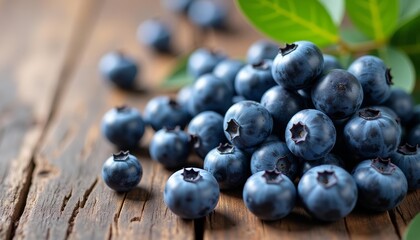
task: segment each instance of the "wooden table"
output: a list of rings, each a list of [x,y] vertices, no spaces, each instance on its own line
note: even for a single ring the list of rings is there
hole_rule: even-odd
[[[144,169],[143,178],[138,188],[126,194],[118,194],[106,187],[100,176],[102,163],[116,150],[100,135],[99,125],[103,115],[110,107],[125,103],[143,110],[147,100],[159,93],[157,86],[176,64],[177,58],[173,56],[156,54],[138,44],[134,35],[139,22],[152,17],[164,17],[177,32],[176,39],[177,55],[185,54],[192,50],[198,40],[192,37],[197,34],[185,20],[179,19],[160,8],[159,1],[133,0],[70,0],[0,0],[0,239],[223,239],[295,239],[397,239],[401,237],[408,223],[420,210],[420,191],[410,192],[402,204],[394,210],[382,213],[370,213],[357,209],[349,217],[333,223],[321,223],[312,219],[299,206],[284,220],[272,222],[262,222],[245,210],[240,191],[222,193],[217,209],[207,218],[194,221],[181,220],[169,211],[163,203],[162,192],[166,180],[172,173],[150,159],[147,146],[153,131],[148,130],[136,154],[140,159]],[[101,81],[96,67],[102,54],[115,49],[121,49],[141,62],[141,74],[138,80],[148,92],[125,92],[117,90]],[[226,52],[232,57],[243,57],[247,47],[262,36],[250,28],[232,5],[230,17],[230,31],[210,32],[198,43]]]

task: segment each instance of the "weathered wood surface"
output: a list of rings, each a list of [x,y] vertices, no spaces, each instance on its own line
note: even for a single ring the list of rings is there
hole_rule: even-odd
[[[281,221],[265,222],[258,219],[247,211],[242,201],[240,191],[223,192],[216,210],[207,218],[194,221],[179,219],[164,206],[162,194],[165,182],[172,172],[165,169],[150,159],[147,147],[153,133],[149,128],[139,148],[135,153],[141,161],[144,171],[143,179],[136,189],[126,194],[118,194],[107,188],[101,179],[100,170],[104,161],[116,150],[101,137],[99,126],[102,116],[109,108],[125,103],[143,110],[147,100],[159,93],[156,87],[176,63],[177,56],[190,52],[198,44],[226,52],[232,57],[241,58],[249,45],[261,36],[250,28],[232,5],[228,30],[219,32],[211,31],[200,37],[186,21],[169,14],[159,6],[159,1],[107,0],[84,1],[80,0],[67,1],[63,0],[9,1],[0,0],[0,32],[5,33],[0,39],[0,162],[0,239],[202,239],[274,239],[399,239],[409,222],[420,210],[420,192],[412,192],[396,210],[383,213],[368,213],[358,208],[345,219],[332,223],[319,223],[306,214],[301,207],[295,208],[291,214]],[[97,64],[102,54],[118,48],[141,62],[141,76],[138,80],[140,91],[122,92],[102,82],[97,71]],[[157,54],[138,44],[135,34],[139,22],[152,17],[161,17],[168,21],[177,32],[175,43],[177,50],[174,56]],[[192,164],[201,164],[195,157],[191,157]]]

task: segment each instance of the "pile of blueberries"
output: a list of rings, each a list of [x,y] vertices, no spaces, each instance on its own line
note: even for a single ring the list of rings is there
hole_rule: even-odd
[[[420,189],[420,105],[415,106],[412,97],[401,89],[391,88],[392,80],[391,72],[380,58],[368,55],[358,58],[345,70],[335,57],[323,54],[317,46],[310,42],[300,41],[280,47],[271,41],[259,40],[248,49],[246,62],[227,58],[225,54],[201,48],[192,53],[188,62],[188,72],[195,79],[193,84],[184,87],[179,91],[176,100],[166,96],[157,96],[148,102],[142,114],[136,108],[125,106],[115,107],[107,112],[103,118],[101,128],[102,134],[122,151],[110,157],[103,165],[102,174],[105,183],[111,188],[119,192],[129,191],[140,182],[143,171],[138,159],[125,150],[137,148],[147,125],[156,131],[149,145],[150,157],[170,170],[177,170],[167,181],[164,192],[164,201],[170,210],[182,218],[193,219],[206,216],[216,208],[221,190],[243,189],[243,199],[246,207],[258,217],[264,220],[277,220],[289,215],[298,200],[310,215],[319,220],[334,221],[343,218],[351,212],[357,203],[362,207],[376,211],[385,211],[395,208],[404,198],[409,190]],[[121,88],[131,88],[137,73],[137,67],[132,59],[118,53],[104,55],[99,66],[102,76]],[[161,30],[149,43],[157,50],[168,50],[168,38],[159,38],[164,35]],[[189,1],[169,1],[163,1],[169,9],[172,2],[185,3],[187,7],[178,9],[189,16],[193,13],[191,2],[213,2],[205,0]],[[189,167],[188,158],[193,151],[203,162],[203,168]],[[147,27],[147,22],[139,27],[140,37],[144,27],[146,32],[160,31],[157,26]]]

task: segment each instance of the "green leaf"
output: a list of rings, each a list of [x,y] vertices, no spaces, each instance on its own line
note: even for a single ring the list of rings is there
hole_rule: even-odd
[[[261,0],[257,1],[251,0],[237,0],[237,3],[242,12],[255,27],[270,37],[280,42],[292,42],[300,40],[308,40],[320,46],[320,47],[335,43],[339,40],[338,33],[338,28],[334,24],[326,9],[317,1],[309,0],[302,0],[298,1],[292,0]]]
[[[398,0],[346,0],[346,6],[348,14],[354,25],[359,28],[362,32],[371,38],[378,41],[385,41],[393,32],[397,25],[399,9],[399,5]]]
[[[419,14],[420,12],[420,1],[416,0],[400,0],[400,7],[399,18],[400,22],[403,22]]]
[[[415,84],[415,70],[413,65],[411,61],[407,55],[403,52],[399,50],[390,47],[380,52],[379,56],[383,59],[387,66],[391,68],[391,73],[393,77],[394,86],[401,88],[405,90],[410,93],[413,91]]]
[[[420,235],[420,214],[417,214],[411,222],[407,228],[403,238],[405,240],[418,240]]]
[[[187,68],[188,56],[186,56],[181,58],[172,72],[162,83],[161,87],[163,88],[170,89],[177,89],[182,87],[193,82],[193,78],[188,74]]]
[[[345,42],[352,43],[361,43],[369,41],[369,38],[352,25],[349,26],[340,28],[340,34],[342,38]]]
[[[418,16],[407,22],[401,26],[395,33],[391,39],[391,45],[397,47],[407,53],[413,62],[416,69],[417,74],[420,74],[420,32],[419,28],[420,24],[420,14]],[[418,75],[417,78],[420,78]]]
[[[325,8],[328,12],[332,18],[332,19],[337,26],[341,26],[340,25],[344,16],[344,9],[345,11],[344,4],[344,0],[333,0],[335,1],[327,0],[319,0],[320,2]]]

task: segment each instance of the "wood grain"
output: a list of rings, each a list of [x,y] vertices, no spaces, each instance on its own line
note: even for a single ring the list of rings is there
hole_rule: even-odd
[[[0,30],[2,34],[0,42],[0,149],[1,155],[0,164],[0,239],[8,239],[12,237],[14,229],[24,208],[34,166],[33,157],[48,121],[54,102],[55,92],[58,87],[63,67],[66,61],[67,53],[71,46],[71,37],[78,17],[78,9],[83,1],[73,1],[69,2],[48,0],[32,1],[17,1],[2,1],[0,7]]]

